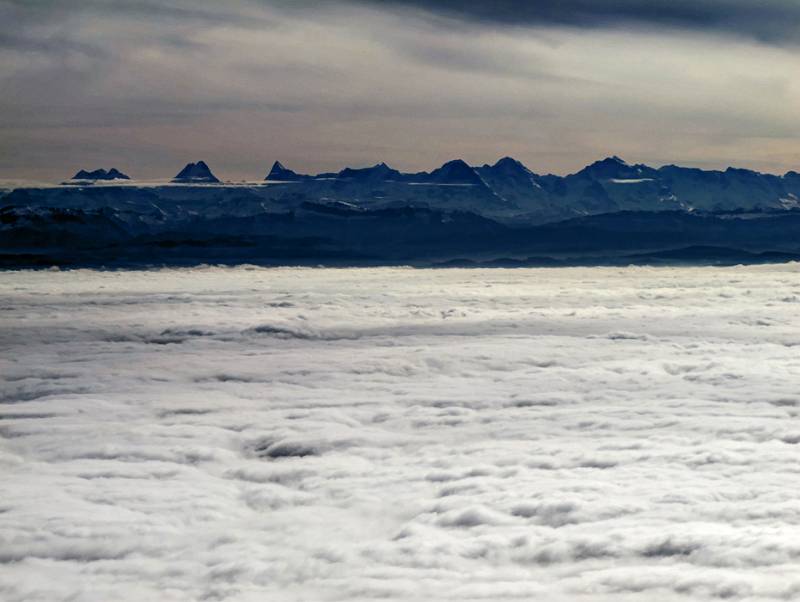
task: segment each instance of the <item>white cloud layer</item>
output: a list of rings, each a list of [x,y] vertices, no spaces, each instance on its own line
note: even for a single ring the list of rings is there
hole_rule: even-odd
[[[794,490],[800,434],[800,265],[678,269],[422,270],[205,269],[138,272],[3,272],[0,277],[0,597],[3,601],[364,600],[793,600],[800,596],[800,505]]]

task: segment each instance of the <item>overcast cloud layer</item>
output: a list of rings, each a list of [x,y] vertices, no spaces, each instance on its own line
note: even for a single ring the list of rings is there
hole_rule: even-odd
[[[597,601],[796,600],[800,594],[800,504],[796,495],[800,361],[800,265],[679,269],[421,270],[202,269],[143,272],[0,273],[0,598],[7,602],[69,600],[500,600]]]
[[[513,154],[538,172],[570,172],[602,156],[617,154],[631,161],[658,164],[676,162],[707,167],[744,166],[780,173],[800,167],[798,22],[800,11],[796,2],[727,0],[712,2],[622,0],[550,2],[424,2],[412,0],[334,2],[141,0],[0,1],[0,128],[0,177],[61,180],[81,168],[116,167],[137,178],[170,178],[189,160],[205,159],[223,179],[262,178],[276,158],[295,169],[315,172],[384,161],[406,170],[429,169],[457,156],[478,164]]]

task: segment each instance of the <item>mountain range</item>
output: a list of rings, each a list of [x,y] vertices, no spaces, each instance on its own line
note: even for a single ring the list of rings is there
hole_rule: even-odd
[[[450,210],[467,210],[507,223],[535,224],[615,211],[723,211],[782,210],[800,207],[800,173],[791,171],[781,176],[744,169],[706,170],[671,165],[655,168],[642,164],[630,165],[615,155],[593,163],[575,173],[565,176],[537,174],[517,160],[506,156],[492,165],[471,166],[462,160],[453,160],[429,172],[403,173],[383,163],[364,168],[345,168],[340,171],[312,175],[298,173],[276,161],[264,179],[267,189],[252,183],[247,187],[254,197],[254,206],[247,209],[241,185],[223,184],[204,161],[188,164],[170,181],[174,184],[196,185],[211,184],[226,188],[235,186],[237,196],[243,204],[239,211],[262,211],[265,202],[281,210],[298,202],[342,202],[365,208],[375,208],[398,205]],[[113,169],[78,172],[71,182],[79,184],[97,180],[129,178]],[[184,191],[183,195],[189,203],[204,195]],[[224,198],[232,195],[222,192],[216,196]]]
[[[90,261],[163,261],[218,260],[267,262],[328,260],[382,263],[386,261],[420,262],[527,260],[534,254],[540,261],[582,261],[624,257],[716,257],[787,257],[800,250],[797,225],[800,214],[800,174],[793,171],[781,176],[734,168],[714,171],[670,165],[658,168],[628,163],[613,155],[566,176],[539,175],[509,156],[491,165],[473,166],[457,159],[429,172],[403,173],[384,164],[312,175],[299,173],[276,161],[263,182],[244,184],[221,183],[204,161],[187,164],[168,185],[138,185],[116,170],[79,171],[67,187],[0,189],[0,254],[11,267],[21,256],[80,264]],[[695,250],[683,254],[675,252],[688,246]]]
[[[124,180],[130,180],[129,176],[119,171],[115,167],[108,170],[102,169],[97,169],[92,171],[88,171],[83,169],[79,170],[72,178],[73,181],[95,181],[99,180],[103,181]]]
[[[404,174],[382,163],[363,169],[345,169],[339,172],[314,175],[299,174],[276,162],[265,179],[269,182],[293,185],[289,189],[293,195],[300,193],[311,199],[332,199],[368,206],[397,202],[442,208],[467,209],[508,222],[542,223],[571,217],[627,210],[685,210],[720,211],[761,209],[778,210],[800,207],[800,174],[792,172],[779,176],[743,169],[728,168],[724,171],[714,171],[670,165],[656,169],[642,164],[631,165],[614,156],[594,163],[573,174],[562,176],[537,174],[515,159],[506,157],[493,164],[473,167],[460,160],[451,161],[430,172]],[[461,189],[442,191],[435,186],[461,187]]]

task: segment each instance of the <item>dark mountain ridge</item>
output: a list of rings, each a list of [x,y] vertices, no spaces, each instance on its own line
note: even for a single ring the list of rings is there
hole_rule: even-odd
[[[629,254],[660,258],[683,257],[674,250],[693,247],[684,257],[700,258],[706,248],[733,249],[732,254],[774,253],[768,257],[786,257],[800,250],[800,174],[791,171],[781,177],[733,167],[720,172],[668,165],[660,168],[629,164],[612,156],[567,176],[539,175],[515,159],[506,156],[494,164],[473,167],[458,159],[430,172],[405,174],[383,163],[313,176],[297,173],[276,162],[264,184],[221,184],[203,161],[187,165],[170,185],[153,186],[76,184],[49,188],[20,188],[0,192],[0,252],[13,257],[49,257],[81,265],[90,260],[140,263],[197,259],[266,262],[336,258],[341,261],[370,262],[495,261],[511,265],[533,256],[549,261],[597,260]]]
[[[112,168],[107,171],[103,168],[89,171],[83,169],[79,170],[72,178],[72,180],[85,180],[89,181],[102,180],[115,180],[119,179],[124,180],[130,180],[129,176],[119,171],[115,168]]]
[[[309,198],[368,202],[364,197],[436,206],[436,196],[443,191],[408,191],[409,186],[430,185],[470,187],[459,193],[463,208],[509,222],[517,221],[531,223],[560,220],[575,216],[630,210],[682,210],[725,211],[739,209],[787,209],[800,206],[800,174],[790,171],[782,177],[734,167],[719,171],[680,167],[672,165],[656,168],[641,164],[630,165],[620,158],[613,156],[594,163],[572,174],[564,176],[538,174],[511,157],[504,157],[494,164],[473,167],[460,160],[454,160],[433,171],[404,174],[382,163],[370,168],[357,169],[347,168],[339,172],[314,175],[299,174],[277,164],[266,178],[267,182],[295,182],[293,193],[305,195]],[[378,195],[364,188],[383,184]],[[456,208],[445,204],[441,208]],[[354,184],[364,185],[356,190]]]
[[[304,202],[289,211],[243,216],[228,215],[187,217],[161,220],[131,219],[131,214],[109,209],[71,209],[7,207],[0,209],[0,259],[7,268],[28,265],[145,265],[213,263],[304,264],[326,263],[352,265],[409,263],[420,265],[473,262],[501,265],[586,265],[604,263],[643,263],[747,261],[784,261],[800,258],[800,210],[759,213],[700,214],[681,211],[653,212],[622,212],[590,216],[535,226],[509,226],[469,212],[409,207],[367,209],[345,205]]]
[[[189,163],[171,180],[176,183],[218,183],[221,181],[215,177],[205,162],[201,160],[196,163]]]
[[[298,173],[276,161],[265,180],[265,185],[222,185],[213,195],[218,204],[210,203],[204,193],[188,188],[180,192],[180,206],[191,212],[218,212],[234,198],[237,213],[255,213],[272,208],[290,208],[302,202],[342,202],[368,208],[399,205],[474,212],[508,224],[553,222],[580,216],[622,211],[685,211],[782,210],[800,207],[800,174],[791,170],[782,176],[761,173],[747,169],[705,170],[671,165],[655,168],[642,164],[631,165],[613,155],[566,176],[539,175],[512,157],[504,157],[494,164],[474,167],[461,160],[453,160],[429,172],[403,173],[383,163],[363,168],[346,168],[338,172],[312,175]],[[186,166],[171,182],[189,186],[197,184],[221,184],[204,161]],[[87,196],[79,184],[97,172],[78,172],[87,178],[73,183],[76,190],[71,196],[54,191],[40,194],[57,200],[52,206],[81,206]],[[164,187],[142,187],[141,198],[148,203],[154,194],[171,206],[175,194]],[[113,208],[115,201],[106,195],[106,200]]]

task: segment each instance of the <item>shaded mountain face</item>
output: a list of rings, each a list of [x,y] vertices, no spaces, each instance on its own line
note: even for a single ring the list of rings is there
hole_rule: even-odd
[[[791,171],[783,176],[783,180],[784,186],[787,192],[792,195],[796,198],[800,197],[800,173],[793,171]]]
[[[558,214],[563,212],[563,207],[553,200],[557,195],[545,189],[547,178],[534,173],[519,161],[506,156],[493,165],[485,165],[475,169],[481,178],[492,191],[505,201],[520,208],[522,212],[534,212],[540,215]],[[554,182],[553,189],[557,188]]]
[[[630,180],[653,179],[658,175],[656,170],[645,165],[630,165],[617,156],[613,156],[599,161],[589,165],[572,176],[593,180]]]
[[[797,199],[800,194],[800,187],[796,181],[788,175],[783,177],[747,170],[730,168],[724,171],[707,171],[670,165],[658,169],[658,178],[665,188],[677,198],[686,200],[692,207],[707,210],[724,210],[734,205],[739,208],[790,208],[798,205]]]
[[[539,193],[542,189],[539,176],[535,174],[520,162],[509,157],[505,157],[493,165],[485,165],[474,170],[485,184],[504,195],[510,194],[513,196],[522,197],[529,195],[540,197]]]
[[[513,181],[520,183],[528,184],[533,182],[537,176],[523,164],[519,161],[510,157],[504,157],[496,162],[494,165],[486,165],[476,169],[481,176],[486,176],[499,180]]]
[[[458,159],[446,163],[441,167],[430,172],[422,181],[438,184],[479,186],[486,187],[485,183],[475,169],[462,160]]]
[[[129,176],[119,171],[115,168],[111,168],[110,170],[100,169],[89,171],[82,169],[73,176],[72,180],[88,180],[92,181],[101,180],[114,180],[118,179],[129,180]]]
[[[205,162],[201,160],[196,163],[190,163],[180,171],[172,181],[176,183],[218,183],[221,181],[215,177]]]

